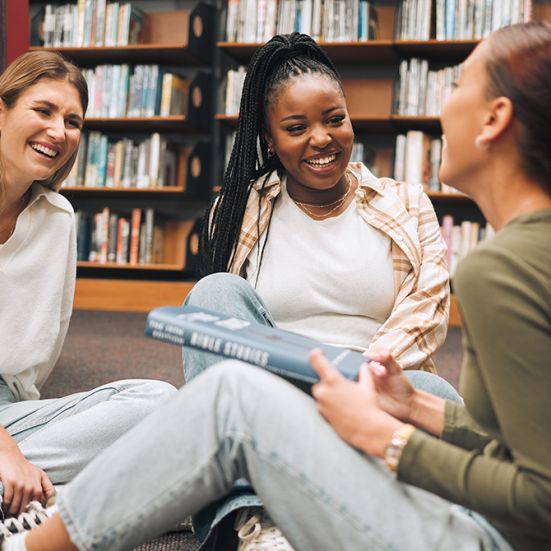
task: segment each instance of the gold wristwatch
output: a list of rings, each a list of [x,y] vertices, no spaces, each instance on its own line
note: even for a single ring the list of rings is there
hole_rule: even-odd
[[[398,466],[403,450],[409,439],[415,430],[415,426],[408,424],[404,424],[392,434],[392,439],[385,449],[384,454],[384,461],[386,466],[390,471],[395,472]]]

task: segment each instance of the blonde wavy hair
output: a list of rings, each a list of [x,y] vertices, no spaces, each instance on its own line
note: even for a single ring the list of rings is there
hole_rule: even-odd
[[[9,109],[14,106],[22,93],[43,79],[61,80],[72,84],[76,89],[80,97],[83,113],[85,113],[88,105],[88,89],[86,81],[78,68],[56,52],[45,52],[33,51],[22,54],[14,60],[0,76],[0,98],[3,102],[5,108]],[[57,170],[49,179],[40,181],[41,184],[57,192],[63,181],[69,174],[77,156],[78,148],[62,167]],[[4,201],[5,193],[5,179],[3,174],[2,159],[0,156],[0,211]]]

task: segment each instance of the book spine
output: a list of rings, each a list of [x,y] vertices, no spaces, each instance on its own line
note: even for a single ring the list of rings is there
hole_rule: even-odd
[[[141,223],[141,211],[138,207],[131,210],[132,212],[130,234],[130,256],[129,261],[130,265],[137,265],[139,260],[139,243]]]

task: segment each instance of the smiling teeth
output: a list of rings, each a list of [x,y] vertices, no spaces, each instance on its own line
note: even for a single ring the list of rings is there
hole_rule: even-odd
[[[317,159],[313,159],[306,161],[309,164],[316,166],[323,166],[328,164],[332,162],[336,159],[336,154],[322,158]]]
[[[31,144],[31,147],[35,150],[40,152],[52,158],[56,157],[58,154],[58,152],[42,145],[36,144]]]

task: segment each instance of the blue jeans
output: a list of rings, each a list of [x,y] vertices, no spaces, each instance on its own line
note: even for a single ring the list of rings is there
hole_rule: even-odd
[[[367,550],[372,551],[433,551],[510,550],[500,534],[480,516],[421,489],[397,481],[378,459],[372,458],[345,443],[320,415],[312,398],[270,372],[235,361],[227,361],[214,366],[183,389],[91,462],[73,481],[63,488],[58,499],[60,514],[74,544],[81,550],[127,550],[162,533],[229,492],[238,477],[250,480],[270,515],[297,551]]]
[[[240,318],[271,326],[277,325],[260,297],[247,281],[240,277],[226,273],[216,273],[202,279],[194,286],[185,303],[202,307]],[[237,481],[229,494],[220,501],[211,504],[194,517],[193,522],[195,532],[201,541],[213,544],[216,537],[216,529],[222,520],[235,510],[245,507],[262,505],[261,501],[246,480],[242,479]],[[420,371],[406,371],[407,376],[415,387],[450,400],[461,401],[460,397],[453,387],[445,380],[431,373]],[[221,360],[219,356],[191,349],[183,349],[184,376],[186,381],[190,381],[210,366]]]
[[[176,393],[176,389],[168,383],[151,380],[123,380],[104,385],[92,390],[54,399],[17,401],[5,381],[0,376],[0,423],[15,440],[28,461],[44,470],[54,485],[65,485],[96,456],[151,412],[167,397]],[[3,494],[3,488],[0,482],[0,501]]]

